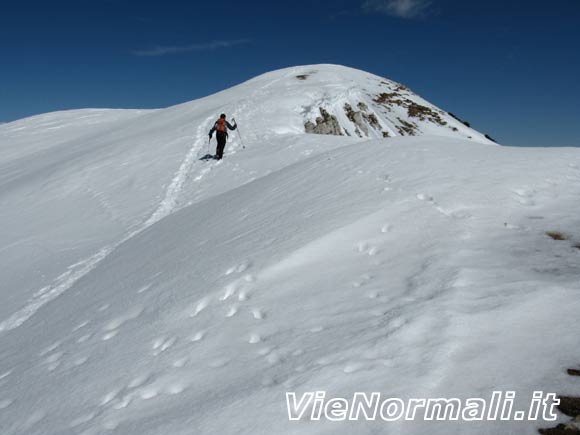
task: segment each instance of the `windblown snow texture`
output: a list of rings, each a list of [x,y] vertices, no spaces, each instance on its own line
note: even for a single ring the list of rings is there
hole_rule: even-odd
[[[389,397],[486,397],[494,390],[515,390],[523,397],[535,390],[569,391],[563,367],[578,360],[580,259],[577,206],[580,195],[580,152],[576,149],[528,149],[500,147],[397,83],[360,71],[332,65],[315,65],[274,71],[207,98],[160,110],[80,110],[41,115],[0,126],[0,426],[2,434],[272,434],[360,433],[533,433],[538,422],[437,423],[401,422],[288,422],[284,392],[323,390],[334,396],[377,391]],[[223,162],[199,161],[207,152],[207,131],[221,112],[238,120],[247,149],[243,149],[236,131],[231,133]],[[554,241],[546,231],[561,231],[568,240]]]

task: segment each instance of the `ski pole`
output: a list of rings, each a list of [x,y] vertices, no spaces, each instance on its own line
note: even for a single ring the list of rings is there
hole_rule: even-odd
[[[236,125],[240,142],[242,145],[243,149],[245,149],[245,145],[244,145],[242,137],[240,131],[238,126],[237,128],[237,123],[235,119],[236,118],[232,118],[232,120]]]

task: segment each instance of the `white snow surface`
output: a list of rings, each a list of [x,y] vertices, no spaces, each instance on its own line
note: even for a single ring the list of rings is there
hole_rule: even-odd
[[[316,118],[318,106],[336,115],[342,127],[351,122],[339,112],[344,105],[364,102],[392,136],[398,136],[397,123],[405,114],[373,102],[374,95],[398,85],[367,73],[335,65],[314,65],[274,71],[220,93],[185,104],[158,110],[78,110],[41,115],[0,126],[0,431],[1,435],[136,434],[369,434],[530,433],[553,424],[538,422],[361,422],[288,421],[285,392],[327,390],[329,397],[349,397],[355,392],[381,392],[386,398],[489,397],[493,390],[514,390],[523,398],[538,390],[577,395],[580,383],[565,375],[564,369],[580,362],[580,250],[572,245],[579,243],[580,149],[509,148],[496,145],[444,113],[445,126],[417,120],[418,136],[381,138],[370,129],[369,137],[305,135],[304,122]],[[241,130],[231,132],[223,162],[198,160],[209,151],[207,132],[221,111],[236,117]],[[545,232],[560,231],[570,240],[554,241]],[[440,110],[406,90],[409,98],[434,110]]]

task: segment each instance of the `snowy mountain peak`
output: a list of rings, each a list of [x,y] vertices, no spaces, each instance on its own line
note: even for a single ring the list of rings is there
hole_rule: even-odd
[[[484,135],[470,128],[458,119],[421,98],[403,85],[366,72],[338,65],[309,65],[282,69],[261,75],[225,92],[230,99],[230,108],[235,111],[241,105],[248,121],[253,110],[268,114],[267,123],[261,123],[263,129],[276,133],[300,132],[349,136],[362,139],[387,137],[432,135],[471,139],[486,143],[490,142]],[[241,101],[231,97],[241,90],[245,94]],[[252,124],[260,124],[260,120],[252,118]]]

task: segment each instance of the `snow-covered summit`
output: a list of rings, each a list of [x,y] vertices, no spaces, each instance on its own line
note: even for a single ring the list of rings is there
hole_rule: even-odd
[[[342,135],[360,138],[377,138],[401,136],[430,135],[464,138],[487,143],[491,142],[480,133],[475,131],[453,116],[426,101],[401,84],[366,72],[342,66],[325,64],[286,68],[264,74],[217,95],[223,102],[223,108],[232,112],[243,112],[238,118],[262,131],[281,134],[305,132]]]
[[[3,435],[316,434],[531,433],[541,422],[479,422],[288,422],[284,392],[326,390],[332,396],[347,396],[359,390],[399,398],[488,397],[493,390],[514,390],[525,399],[532,391],[571,392],[563,367],[577,362],[579,256],[577,204],[580,193],[580,150],[491,147],[487,139],[396,84],[360,71],[329,65],[316,65],[275,71],[206,98],[164,109],[143,111],[89,109],[41,115],[0,126],[0,431]],[[223,162],[199,161],[209,151],[207,132],[221,111],[237,118],[240,129],[231,133]]]

